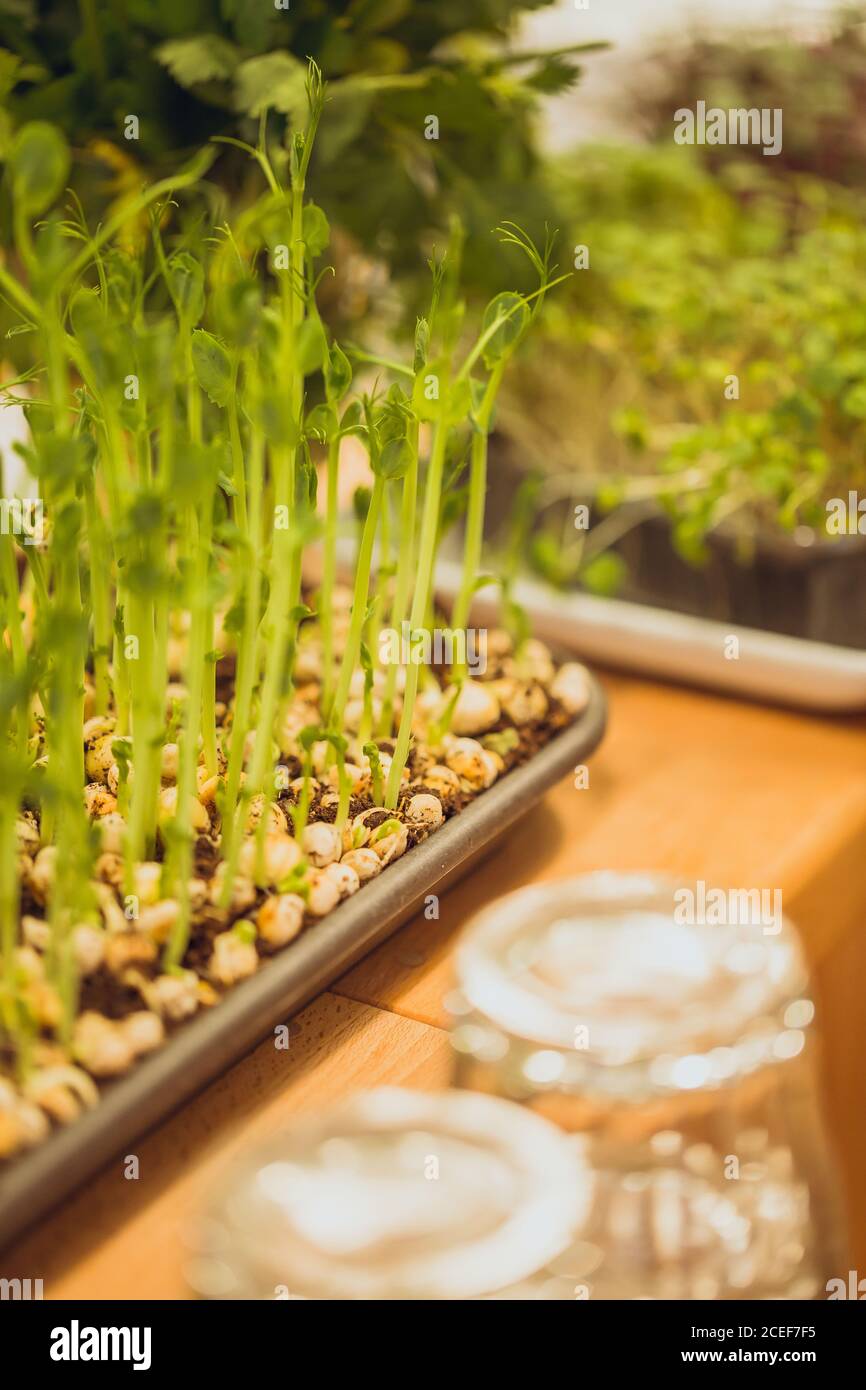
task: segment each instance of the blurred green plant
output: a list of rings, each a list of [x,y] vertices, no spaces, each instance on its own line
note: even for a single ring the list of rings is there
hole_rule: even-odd
[[[539,96],[567,89],[579,76],[575,55],[593,44],[547,53],[513,51],[508,42],[518,18],[552,0],[443,0],[425,5],[406,0],[311,0],[281,8],[266,0],[0,0],[0,155],[15,125],[36,119],[56,122],[75,146],[87,152],[93,172],[81,194],[90,217],[95,204],[127,192],[149,176],[169,170],[211,136],[257,142],[267,106],[277,177],[284,128],[303,111],[306,58],[314,57],[328,80],[328,111],[314,159],[315,180],[335,224],[349,231],[367,254],[383,259],[403,276],[417,273],[419,239],[431,250],[456,207],[467,228],[465,283],[487,290],[510,268],[507,252],[488,238],[504,207],[518,206],[531,235],[542,240],[545,221],[555,222],[552,193],[542,185],[532,118]],[[213,175],[236,199],[253,195],[254,177],[239,149],[224,145]],[[356,265],[355,284],[345,291],[357,312],[366,304]],[[431,116],[439,121],[438,139],[427,138]]]
[[[661,506],[672,518],[675,545],[689,560],[700,561],[708,531],[734,528],[746,549],[759,534],[805,526],[824,529],[826,499],[866,484],[866,289],[861,272],[866,250],[866,201],[857,193],[803,176],[781,183],[768,173],[738,165],[713,176],[679,146],[665,149],[590,148],[554,169],[572,239],[590,249],[590,264],[547,309],[541,330],[507,387],[499,412],[500,435],[517,467],[541,474],[535,505],[548,521],[530,542],[534,564],[554,582],[573,582],[576,576],[607,592],[616,583],[615,556],[596,562],[629,525]],[[574,505],[583,502],[609,515],[589,532],[575,526]]]

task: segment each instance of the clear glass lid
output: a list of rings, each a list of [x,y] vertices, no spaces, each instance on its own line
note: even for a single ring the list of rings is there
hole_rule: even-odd
[[[481,912],[466,930],[457,951],[459,994],[467,1008],[511,1037],[578,1056],[584,1065],[610,1067],[640,1064],[651,1067],[654,1082],[688,1088],[726,1077],[772,1056],[794,1056],[802,1044],[802,1029],[813,1016],[810,1001],[802,998],[807,976],[796,934],[780,912],[777,896],[753,890],[721,890],[699,883],[679,884],[653,876],[600,873],[514,892]]]
[[[314,1118],[306,1118],[273,1139],[228,1175],[200,1227],[189,1280],[204,1297],[273,1298],[281,1286],[290,1297],[373,1298],[461,1298],[482,1296],[529,1277],[566,1247],[590,1200],[575,1150],[548,1122],[504,1101],[463,1091],[430,1094],[384,1089],[361,1095]]]

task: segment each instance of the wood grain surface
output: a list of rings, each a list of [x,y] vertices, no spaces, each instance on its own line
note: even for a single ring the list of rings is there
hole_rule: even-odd
[[[576,790],[570,778],[561,783],[472,875],[442,896],[438,921],[417,917],[293,1020],[287,1051],[268,1040],[178,1114],[136,1145],[140,1177],[126,1180],[122,1155],[89,1186],[0,1259],[0,1276],[43,1278],[46,1299],[184,1298],[185,1232],[221,1167],[243,1146],[273,1131],[294,1113],[375,1084],[442,1087],[449,1077],[448,1016],[443,1001],[452,985],[451,960],[454,940],[473,912],[502,893],[525,884],[594,869],[650,869],[700,877],[717,886],[781,887],[785,910],[801,927],[816,982],[824,1040],[824,1083],[829,1119],[838,1149],[851,1222],[853,1267],[866,1267],[866,1012],[866,720],[815,718],[644,681],[609,675],[610,730],[590,765],[589,788]]]

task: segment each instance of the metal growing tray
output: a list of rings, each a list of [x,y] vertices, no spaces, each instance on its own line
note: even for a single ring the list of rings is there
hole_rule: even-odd
[[[213,1009],[202,1012],[177,1032],[163,1048],[141,1061],[128,1075],[106,1087],[96,1108],[0,1170],[0,1248],[4,1247],[149,1128],[158,1123],[236,1061],[414,914],[427,894],[458,879],[559,780],[596,748],[604,732],[607,705],[599,685],[593,680],[590,703],[581,717],[549,742],[530,761],[507,774],[444,825],[259,969],[255,975],[232,989]]]

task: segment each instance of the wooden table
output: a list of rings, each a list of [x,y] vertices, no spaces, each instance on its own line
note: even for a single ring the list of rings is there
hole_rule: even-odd
[[[141,1162],[139,1180],[126,1180],[122,1158],[0,1260],[0,1276],[43,1278],[46,1298],[183,1298],[186,1226],[218,1171],[235,1152],[295,1114],[357,1089],[385,1083],[431,1088],[447,1085],[450,1064],[443,997],[450,986],[453,939],[473,912],[491,898],[520,885],[591,869],[654,869],[701,877],[711,884],[781,887],[785,909],[802,928],[818,991],[825,1043],[824,1068],[828,1114],[837,1142],[851,1218],[854,1268],[866,1268],[866,866],[866,721],[813,718],[619,676],[608,676],[611,729],[590,766],[590,787],[579,791],[566,779],[489,860],[441,899],[439,921],[415,919],[308,1007],[291,1024],[290,1048],[278,1051],[269,1040],[173,1118],[133,1147]]]

